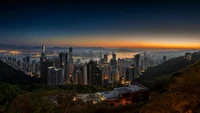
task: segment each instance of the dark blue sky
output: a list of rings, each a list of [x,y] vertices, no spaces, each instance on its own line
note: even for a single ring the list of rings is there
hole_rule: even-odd
[[[3,43],[17,44],[15,45],[24,44],[39,45],[43,43],[49,43],[49,40],[55,41],[55,44],[52,42],[48,45],[58,45],[59,47],[59,42],[56,40],[69,40],[73,43],[73,40],[89,40],[88,36],[92,36],[94,40],[99,37],[104,36],[101,38],[119,39],[115,36],[122,36],[126,35],[131,36],[134,34],[147,34],[152,36],[156,34],[157,35],[182,34],[195,34],[195,36],[199,36],[198,33],[200,30],[200,7],[198,2],[174,2],[176,1],[168,2],[160,2],[157,0],[153,2],[149,0],[138,0],[137,2],[125,3],[123,4],[111,2],[107,3],[93,3],[89,2],[81,3],[70,2],[60,3],[53,2],[49,3],[41,2],[37,2],[34,4],[20,2],[18,3],[2,4],[0,10],[0,42]],[[133,37],[133,40],[140,40],[141,37]],[[197,40],[196,37],[191,39]],[[76,45],[75,43],[71,45]]]

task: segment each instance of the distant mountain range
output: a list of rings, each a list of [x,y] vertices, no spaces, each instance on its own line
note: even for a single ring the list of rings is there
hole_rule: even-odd
[[[95,47],[73,47],[74,50],[78,50],[81,51],[79,50],[95,51],[105,51],[103,52],[108,51],[106,52],[110,51],[111,53],[111,51],[118,52],[134,52],[149,51],[174,51],[171,49],[149,49],[151,48],[147,49],[133,48],[111,48]],[[24,45],[20,45],[4,44],[0,44],[0,49],[16,49],[20,50],[18,49],[25,50],[40,49],[41,51],[42,47],[43,46],[34,46]],[[63,47],[57,46],[53,47],[47,46],[46,49],[49,50],[47,49],[54,50],[68,50],[69,47]],[[185,50],[179,50],[182,51],[187,51]]]
[[[74,50],[87,50],[91,51],[89,50],[94,51],[107,51],[122,52],[133,52],[133,49],[125,49],[111,48],[95,47],[73,47]],[[20,45],[4,44],[0,44],[0,49],[18,49],[25,50],[38,49],[42,49],[42,46],[36,46]],[[62,47],[56,46],[54,47],[46,47],[46,49],[56,50],[67,49],[70,47]]]
[[[0,49],[38,49],[42,47],[39,46],[34,46],[20,45],[20,46],[8,44],[0,44]]]
[[[4,44],[0,44],[0,49],[42,49],[42,46],[33,46],[21,45],[17,46],[19,45]],[[105,50],[105,48],[99,47],[73,47],[73,49],[94,49],[101,50]],[[67,49],[70,47],[61,47],[58,46],[54,47],[45,47],[48,49]]]

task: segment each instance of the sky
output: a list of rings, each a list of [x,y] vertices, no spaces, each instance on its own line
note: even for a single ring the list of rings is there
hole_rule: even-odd
[[[157,0],[135,0],[135,2],[97,2],[99,3],[91,2],[40,2],[36,1],[35,3],[16,2],[1,4],[0,9],[0,43],[3,44],[26,45],[40,45],[44,44],[48,46],[67,46],[90,47],[105,47],[128,48],[200,48],[200,3],[191,1],[185,2],[186,1],[166,0],[161,1]]]

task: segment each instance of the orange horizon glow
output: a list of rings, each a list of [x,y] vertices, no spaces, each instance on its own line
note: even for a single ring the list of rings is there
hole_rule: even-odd
[[[141,48],[148,49],[146,48],[153,49],[200,49],[200,38],[197,36],[154,36],[150,36],[142,35],[144,36],[136,35],[133,35],[129,36],[96,36],[74,37],[70,39],[69,39],[66,37],[56,37],[51,38],[48,40],[41,40],[39,41],[44,43],[43,44],[51,46],[63,46],[82,47],[97,47],[116,48]]]
[[[85,43],[79,44],[62,44],[62,42],[61,42],[57,44],[61,46],[65,46],[82,47],[99,47],[116,48],[142,48],[159,49],[157,48],[162,49],[200,49],[200,44],[192,44],[188,43],[184,44],[179,43],[181,44],[176,43],[178,44],[174,44],[158,43],[150,43],[152,42],[146,43],[139,43],[123,42],[107,43],[102,41],[102,42]],[[53,45],[52,43],[51,45]]]

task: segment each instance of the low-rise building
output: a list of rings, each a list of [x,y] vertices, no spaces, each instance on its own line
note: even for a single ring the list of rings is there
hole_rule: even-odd
[[[148,101],[149,99],[149,89],[143,86],[138,83],[134,83],[134,84],[127,86],[129,87],[124,87],[114,88],[114,90],[113,91],[101,92],[101,94],[107,101],[111,101],[121,99],[125,99],[129,100],[133,102],[144,101]]]

